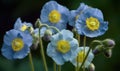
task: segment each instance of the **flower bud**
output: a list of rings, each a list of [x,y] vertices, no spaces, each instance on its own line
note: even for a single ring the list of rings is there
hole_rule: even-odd
[[[31,47],[34,51],[35,50],[38,48],[39,41],[36,41],[36,43],[33,43]]]
[[[39,28],[41,24],[40,19],[37,19],[36,23],[35,21],[35,27]]]
[[[34,32],[34,28],[32,27],[28,27],[27,30],[32,34]]]
[[[95,65],[92,63],[91,63],[88,68],[88,71],[95,71]]]
[[[112,48],[115,46],[115,41],[111,39],[106,39],[101,42],[103,43],[105,47]]]
[[[47,29],[44,34],[43,39],[46,41],[50,41],[50,39],[52,35],[52,31],[48,29]]]
[[[111,58],[112,54],[112,49],[108,49],[104,51],[104,55],[108,58]]]
[[[31,47],[31,49],[36,50],[38,48],[39,40],[39,36],[38,36],[34,34],[32,35],[33,39],[33,43]]]
[[[93,51],[93,54],[96,55],[103,51],[103,45],[97,45]]]

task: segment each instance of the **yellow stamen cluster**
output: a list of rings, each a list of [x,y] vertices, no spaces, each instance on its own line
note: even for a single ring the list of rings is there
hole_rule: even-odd
[[[57,43],[57,50],[62,53],[67,53],[70,49],[70,45],[68,41],[64,40],[59,40]]]
[[[12,47],[13,51],[19,51],[24,47],[24,43],[22,39],[20,38],[15,38],[12,42]]]
[[[78,54],[77,58],[76,59],[77,62],[82,63],[85,57],[85,52],[84,51],[80,51]]]
[[[91,17],[86,19],[86,24],[89,30],[90,29],[92,31],[98,30],[100,26],[100,23],[97,18]]]
[[[56,10],[52,10],[49,14],[49,21],[54,24],[55,24],[59,22],[61,18],[61,14]]]
[[[20,29],[22,31],[24,31],[29,27],[26,25],[24,23]]]

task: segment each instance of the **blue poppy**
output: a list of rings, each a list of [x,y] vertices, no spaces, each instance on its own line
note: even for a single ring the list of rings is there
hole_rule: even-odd
[[[72,10],[70,11],[69,20],[69,25],[75,27],[75,22],[78,18],[82,12],[88,8],[89,8],[89,6],[84,4],[85,3],[80,3],[80,5],[76,10]]]
[[[73,53],[78,47],[78,41],[74,38],[73,37],[73,33],[68,30],[62,30],[61,32],[56,34],[51,37],[51,42],[48,44],[47,49],[47,55],[53,59],[56,63],[56,64],[61,65],[65,64],[63,63],[70,60],[71,56]]]
[[[65,7],[59,4],[55,1],[50,1],[46,3],[43,7],[41,11],[41,16],[40,14],[41,22],[49,25],[50,26],[54,26],[58,28],[59,30],[66,29],[67,24],[68,20],[68,18],[69,14],[70,14],[68,9]]]
[[[70,62],[75,66],[77,66],[77,61],[78,63],[79,68],[80,67],[89,49],[89,47],[81,47],[77,48],[77,49],[73,54],[71,57]],[[90,53],[89,53],[84,65],[85,65],[85,68],[89,68],[88,67],[92,61],[94,57],[94,53],[93,55],[92,51],[91,49]],[[84,50],[85,48],[85,52]],[[84,55],[85,55],[85,56],[84,57]]]
[[[80,14],[80,15],[76,22],[75,27],[77,30],[78,34],[88,36],[86,37],[91,37],[91,38],[100,36],[104,34],[108,29],[108,22],[104,21],[102,12],[100,12],[102,11],[96,8],[89,8],[85,10],[81,13],[83,14]]]
[[[30,32],[33,32],[33,27],[31,23],[23,22],[22,22],[20,18],[18,18],[15,23],[14,25],[14,29],[19,30],[25,32],[23,31],[27,31],[28,27],[30,28]]]
[[[6,32],[5,36],[4,37],[4,43],[1,50],[3,56],[7,58],[8,59],[21,59],[28,55],[28,54],[30,51],[30,47],[32,44],[32,40],[33,40],[31,35],[28,33],[24,33],[20,31],[13,29],[11,30]]]

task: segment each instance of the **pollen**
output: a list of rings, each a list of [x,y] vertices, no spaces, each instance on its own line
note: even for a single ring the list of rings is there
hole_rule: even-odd
[[[91,17],[86,19],[86,24],[89,30],[94,31],[99,29],[100,25],[100,23],[97,18]]]
[[[24,23],[20,29],[22,31],[24,31],[29,27],[26,25]]]
[[[61,18],[61,14],[56,10],[52,10],[49,14],[49,21],[54,24],[55,24],[59,22]]]
[[[61,40],[57,42],[57,50],[62,53],[68,53],[66,52],[70,51],[70,45],[68,41],[64,40]]]
[[[12,47],[13,51],[19,51],[23,48],[24,44],[23,40],[20,38],[15,38],[12,42]]]
[[[77,62],[82,63],[85,57],[85,52],[84,51],[80,51],[78,54],[77,58],[76,59]]]

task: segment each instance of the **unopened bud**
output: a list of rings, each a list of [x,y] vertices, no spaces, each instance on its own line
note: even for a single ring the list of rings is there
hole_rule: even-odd
[[[33,39],[33,45],[32,43],[31,49],[36,50],[38,47],[39,41],[39,37],[36,35],[32,35]]]
[[[92,63],[91,63],[88,68],[88,71],[95,71],[95,65]]]
[[[34,32],[34,28],[33,27],[29,27],[27,28],[30,33],[32,34]]]
[[[111,39],[106,39],[101,42],[103,43],[105,47],[112,48],[115,46],[115,41]]]
[[[39,41],[36,41],[36,43],[33,43],[31,47],[34,51],[35,50],[38,48]]]
[[[108,49],[104,51],[104,55],[108,58],[111,58],[112,54],[112,49]]]
[[[37,19],[36,23],[35,21],[35,27],[39,28],[41,24],[40,19]]]
[[[47,29],[44,34],[43,39],[46,41],[50,41],[50,39],[52,35],[52,31],[48,29]]]
[[[93,54],[96,55],[103,51],[103,45],[97,45],[93,51]]]

